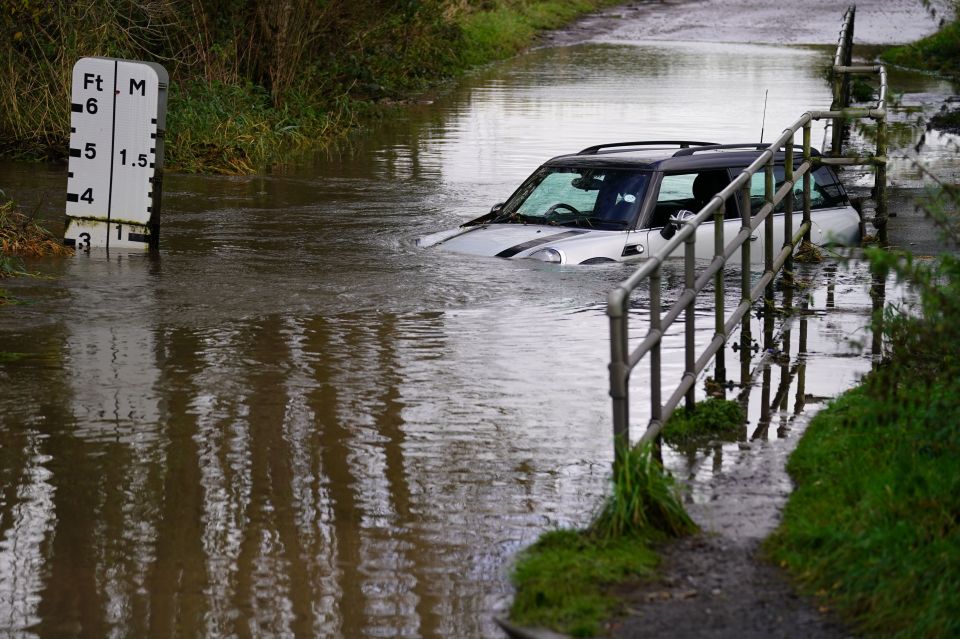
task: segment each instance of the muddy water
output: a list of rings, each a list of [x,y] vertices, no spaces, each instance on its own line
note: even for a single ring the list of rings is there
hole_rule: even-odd
[[[826,52],[752,45],[664,44],[636,46],[606,43],[537,51],[472,77],[461,89],[435,102],[398,113],[355,146],[280,175],[237,178],[166,176],[161,257],[110,253],[29,265],[45,277],[4,283],[27,304],[0,309],[0,632],[21,636],[493,636],[490,616],[510,596],[506,573],[512,555],[548,527],[586,522],[603,489],[611,457],[604,294],[630,271],[624,266],[555,269],[534,263],[460,257],[414,247],[414,238],[485,213],[545,157],[603,141],[676,137],[732,142],[759,137],[764,90],[769,89],[768,132],[784,127],[806,108],[828,106],[828,90],[818,73]],[[60,215],[65,169],[0,165],[4,191],[52,220]],[[664,355],[673,372],[683,365],[675,341]],[[637,373],[633,392],[642,398],[644,375]]]

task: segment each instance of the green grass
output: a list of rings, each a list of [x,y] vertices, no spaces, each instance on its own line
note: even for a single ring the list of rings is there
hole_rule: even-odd
[[[321,99],[294,92],[282,106],[275,106],[266,90],[251,84],[239,85],[216,82],[190,82],[172,85],[170,101],[174,108],[169,109],[166,163],[169,169],[187,172],[209,172],[227,174],[248,174],[267,166],[282,166],[300,159],[303,150],[342,135],[352,127],[358,108],[345,102],[324,106]]]
[[[511,609],[511,620],[525,626],[550,628],[577,637],[590,637],[599,633],[601,622],[615,611],[618,601],[608,593],[610,585],[628,580],[652,576],[657,560],[656,554],[650,549],[648,539],[636,536],[598,540],[580,531],[558,530],[543,534],[537,542],[521,553],[512,577],[517,590]]]
[[[574,636],[593,636],[599,632],[602,622],[614,614],[619,604],[615,589],[624,583],[651,576],[657,560],[651,546],[652,541],[694,533],[698,529],[684,510],[674,480],[651,455],[649,446],[627,452],[614,477],[612,491],[592,524],[583,530],[557,530],[546,533],[534,544],[521,553],[512,575],[516,593],[510,613],[511,620],[521,625],[545,627]]]
[[[677,446],[686,446],[707,444],[717,439],[735,440],[745,429],[746,419],[745,412],[739,401],[709,398],[696,404],[692,412],[688,412],[682,406],[676,409],[662,430],[663,442]]]
[[[881,54],[881,59],[889,63],[901,66],[931,71],[956,77],[960,77],[960,22],[954,21],[946,24],[936,33],[914,43],[890,48]]]
[[[512,56],[531,44],[540,31],[559,28],[588,12],[603,6],[618,4],[612,0],[535,0],[531,2],[502,1],[488,3],[487,9],[465,13],[458,21],[463,33],[465,46],[460,55],[460,63],[468,67]]]
[[[956,419],[960,411],[960,385],[954,382],[925,390],[913,406],[891,405],[863,388],[847,394],[815,418],[787,467],[797,486],[784,513],[783,523],[766,544],[773,558],[797,577],[800,586],[852,623],[861,632],[873,636],[914,637],[960,637],[960,528],[960,470],[957,463],[960,447]]]
[[[780,526],[765,545],[772,559],[790,571],[805,592],[815,595],[863,635],[885,637],[960,637],[960,430],[960,263],[956,257],[944,254],[935,263],[873,249],[869,253],[875,269],[895,268],[899,276],[912,281],[921,303],[910,314],[888,309],[881,319],[890,355],[858,388],[842,396],[815,417],[789,461],[788,469],[796,484]]]

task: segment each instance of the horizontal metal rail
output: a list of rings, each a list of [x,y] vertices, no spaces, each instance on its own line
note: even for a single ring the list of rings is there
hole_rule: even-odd
[[[724,346],[730,334],[742,323],[741,336],[745,353],[749,344],[749,311],[761,296],[772,306],[774,277],[783,268],[792,276],[794,250],[800,242],[811,238],[811,173],[818,164],[856,164],[877,166],[878,176],[886,164],[886,150],[880,139],[873,156],[815,157],[810,143],[812,121],[822,120],[841,121],[856,118],[875,120],[882,129],[886,116],[887,76],[883,66],[850,66],[854,8],[849,8],[844,18],[844,27],[834,64],[839,73],[878,73],[881,85],[880,100],[875,107],[850,108],[848,103],[837,99],[830,111],[808,111],[760,153],[754,161],[683,224],[661,249],[649,257],[624,281],[608,294],[607,308],[611,335],[610,392],[613,403],[613,424],[616,461],[630,443],[629,422],[629,378],[633,369],[650,356],[650,418],[640,442],[654,441],[677,406],[686,397],[688,409],[693,406],[695,381],[716,357],[720,383],[725,382]],[[665,402],[661,402],[661,339],[683,314],[685,327],[685,368],[680,380]],[[715,290],[715,335],[699,353],[694,349],[696,297],[713,281]],[[650,316],[647,332],[634,350],[629,350],[629,306],[632,293],[645,282],[649,284]],[[664,313],[661,300],[661,267],[683,245],[684,249],[684,290]],[[741,264],[741,299],[727,317],[724,307],[723,272],[729,260],[739,253]],[[712,221],[714,226],[714,257],[698,271],[693,248],[699,226]],[[755,283],[751,280],[751,238],[762,226],[764,230],[764,272]],[[724,213],[729,202],[740,197],[741,227],[729,241],[724,241]],[[750,187],[754,175],[763,172],[765,178],[764,203],[755,214],[751,214]],[[774,256],[774,215],[781,202],[784,208],[782,246]],[[800,228],[793,229],[794,187],[802,183],[803,204]],[[775,189],[774,166],[777,154],[783,148],[784,181]],[[800,164],[794,168],[796,134],[802,135]]]

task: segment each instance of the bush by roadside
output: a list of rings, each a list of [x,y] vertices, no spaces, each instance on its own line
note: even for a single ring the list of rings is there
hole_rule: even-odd
[[[72,64],[82,56],[102,56],[141,59],[165,64],[172,77],[166,149],[168,168],[193,172],[249,173],[296,156],[297,149],[312,148],[343,135],[382,112],[381,105],[401,101],[470,67],[512,55],[530,44],[538,30],[558,27],[591,10],[614,3],[608,0],[421,0],[417,2],[279,0],[219,0],[186,3],[170,0],[143,3],[132,0],[0,0],[0,67],[6,74],[0,89],[0,156],[18,159],[65,159],[69,134],[69,95]]]

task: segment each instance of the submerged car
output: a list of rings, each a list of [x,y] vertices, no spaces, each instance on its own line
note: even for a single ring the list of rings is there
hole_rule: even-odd
[[[556,264],[585,264],[639,260],[658,251],[669,239],[683,219],[700,210],[768,147],[762,144],[721,144],[687,141],[640,141],[593,146],[576,153],[552,158],[536,170],[504,203],[495,205],[489,213],[453,229],[420,238],[420,246],[435,246],[458,253],[509,258],[530,258]],[[832,169],[822,165],[811,172],[811,240],[816,244],[851,245],[859,240],[861,220]],[[740,197],[729,199],[725,214],[725,237],[732,238],[741,228]],[[713,222],[697,227],[696,257],[713,257]],[[764,176],[762,172],[751,177],[751,211],[755,215],[764,203]],[[794,187],[794,229],[799,227],[802,214],[802,184],[799,179]],[[755,259],[762,259],[764,238],[761,226],[752,236]],[[777,188],[784,179],[784,150],[774,157]],[[783,245],[783,224],[775,222],[775,247]],[[783,202],[773,216],[783,222]],[[803,160],[796,152],[795,166]]]

